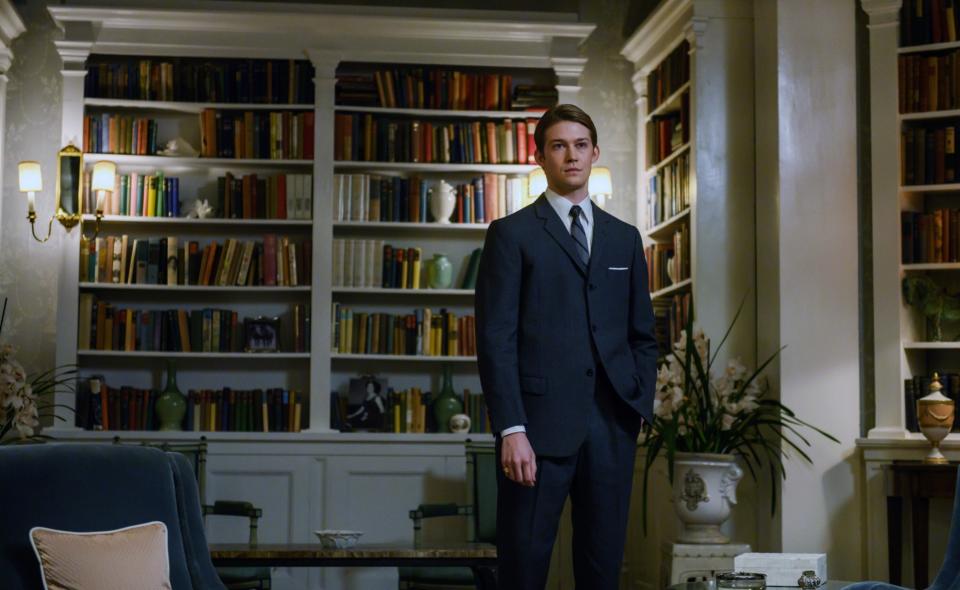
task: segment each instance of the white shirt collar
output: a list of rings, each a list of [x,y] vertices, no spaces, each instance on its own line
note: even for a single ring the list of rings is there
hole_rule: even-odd
[[[547,188],[545,191],[545,195],[549,203],[568,227],[571,222],[570,213],[573,203],[568,199]],[[589,196],[579,203],[581,210],[581,222],[587,225],[591,225],[593,215],[592,206],[592,202]]]

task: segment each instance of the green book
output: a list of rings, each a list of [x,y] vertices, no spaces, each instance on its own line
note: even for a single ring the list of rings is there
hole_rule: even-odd
[[[461,286],[462,289],[475,289],[479,268],[479,264],[481,256],[482,248],[476,248],[471,254],[467,264],[467,268]]]

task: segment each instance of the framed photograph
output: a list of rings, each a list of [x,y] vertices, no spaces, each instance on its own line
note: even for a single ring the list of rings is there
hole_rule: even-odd
[[[257,318],[244,318],[244,339],[245,345],[244,350],[247,352],[277,352],[281,349],[279,345],[280,339],[280,321],[278,317],[271,318],[257,317]]]
[[[385,379],[369,375],[364,375],[350,379],[349,385],[346,421],[352,430],[381,431],[384,427],[384,422],[386,414],[386,402],[387,384]]]

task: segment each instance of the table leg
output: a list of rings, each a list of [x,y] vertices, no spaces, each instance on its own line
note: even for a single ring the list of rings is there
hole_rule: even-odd
[[[889,580],[892,585],[902,585],[902,518],[903,498],[894,496],[887,496],[888,564]]]
[[[929,527],[929,498],[914,497],[912,501],[912,525],[914,550],[913,552],[915,589],[925,589],[928,585],[928,549]]]
[[[473,573],[477,590],[496,590],[497,586],[497,570],[496,566],[472,566],[471,569]]]

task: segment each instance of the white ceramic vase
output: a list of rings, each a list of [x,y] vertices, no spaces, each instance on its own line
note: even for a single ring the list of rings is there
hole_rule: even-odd
[[[676,453],[674,466],[673,498],[677,515],[682,523],[677,541],[681,543],[708,544],[728,543],[730,539],[721,532],[720,527],[729,517],[736,500],[736,488],[743,474],[733,455],[714,454]]]
[[[441,180],[431,188],[429,200],[430,210],[435,222],[443,224],[449,224],[451,216],[455,208],[457,199],[454,187],[442,180]]]

